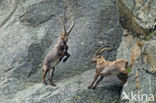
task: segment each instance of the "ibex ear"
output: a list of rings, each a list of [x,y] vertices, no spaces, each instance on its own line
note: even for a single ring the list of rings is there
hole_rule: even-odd
[[[100,59],[99,64],[100,62],[100,64],[104,62]]]
[[[99,55],[96,57],[100,58],[102,56]]]

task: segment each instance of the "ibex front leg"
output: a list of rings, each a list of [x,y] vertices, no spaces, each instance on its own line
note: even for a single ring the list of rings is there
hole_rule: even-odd
[[[101,76],[98,80],[93,88],[94,90],[96,88],[99,83],[99,82],[103,80],[104,76]]]
[[[52,86],[56,86],[57,85],[53,83],[53,79],[55,67],[53,67],[50,74],[50,83]]]
[[[91,89],[93,85],[99,76],[100,75],[96,73],[96,74],[94,78],[94,79],[91,84],[88,88],[89,89]]]
[[[64,63],[70,56],[70,55],[67,51],[65,54],[65,55],[66,56],[63,60]]]

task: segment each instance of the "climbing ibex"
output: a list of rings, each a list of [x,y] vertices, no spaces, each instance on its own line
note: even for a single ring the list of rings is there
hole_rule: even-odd
[[[68,48],[67,44],[68,38],[69,35],[72,30],[72,29],[74,26],[75,23],[74,20],[68,32],[67,33],[66,28],[63,22],[60,20],[61,23],[64,30],[64,32],[60,34],[59,39],[58,37],[58,41],[56,45],[55,44],[52,50],[51,50],[45,58],[43,62],[43,66],[42,67],[43,71],[43,75],[42,79],[44,84],[47,84],[45,78],[47,73],[50,69],[51,67],[52,69],[50,75],[50,83],[52,86],[56,86],[53,82],[52,80],[54,75],[54,70],[56,65],[63,59],[63,61],[64,63],[70,56],[71,55],[67,52]],[[64,59],[63,58],[65,55],[66,57]]]
[[[90,88],[95,89],[100,81],[102,81],[103,78],[110,75],[118,73],[121,73],[128,74],[128,72],[126,70],[128,63],[126,60],[120,59],[113,61],[109,61],[105,60],[103,56],[101,56],[101,53],[105,50],[109,49],[110,48],[106,48],[102,47],[98,49],[94,55],[91,60],[92,62],[96,62],[96,73],[94,79],[91,84],[91,85],[87,88],[92,89]],[[98,81],[96,83],[95,86],[93,86],[96,80]],[[98,80],[99,75],[100,77]]]

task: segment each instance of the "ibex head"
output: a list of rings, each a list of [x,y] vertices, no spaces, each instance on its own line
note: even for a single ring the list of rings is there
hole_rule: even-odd
[[[103,46],[99,48],[96,52],[91,59],[91,62],[97,62],[97,60],[101,58],[101,53],[105,50],[111,49]]]
[[[64,24],[61,19],[59,19],[61,24],[62,24],[62,26],[64,30],[65,31],[61,33],[58,39],[60,41],[67,42],[68,40],[69,35],[72,30],[72,29],[74,26],[75,22],[73,20],[73,23],[72,23],[70,28],[67,33],[66,28]]]

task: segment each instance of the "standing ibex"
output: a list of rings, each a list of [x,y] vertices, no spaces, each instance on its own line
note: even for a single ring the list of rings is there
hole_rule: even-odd
[[[70,56],[71,55],[67,52],[68,48],[67,44],[68,38],[69,35],[72,30],[72,29],[74,26],[75,23],[74,20],[68,32],[67,33],[66,28],[63,22],[60,20],[61,23],[64,30],[64,32],[60,34],[59,39],[58,37],[58,41],[56,45],[55,44],[52,50],[51,50],[45,58],[43,62],[43,66],[42,67],[43,71],[43,75],[42,79],[44,84],[47,84],[45,78],[47,73],[50,69],[51,67],[52,69],[50,75],[50,83],[52,86],[56,86],[53,82],[52,80],[54,75],[54,70],[56,65],[63,59],[63,61],[64,63]],[[64,59],[63,58],[65,55],[66,57]]]
[[[96,62],[96,74],[94,78],[94,79],[89,87],[88,87],[89,89],[93,87],[93,89],[95,89],[100,81],[102,81],[103,78],[110,75],[118,73],[123,73],[127,75],[128,73],[125,68],[127,68],[128,64],[128,62],[126,60],[120,59],[113,61],[109,61],[105,60],[103,56],[101,56],[101,53],[105,50],[109,49],[110,48],[106,48],[102,47],[98,49],[94,55],[91,60],[92,62]],[[97,81],[94,87],[93,86],[96,80],[97,80]],[[98,80],[99,75],[100,77]]]

